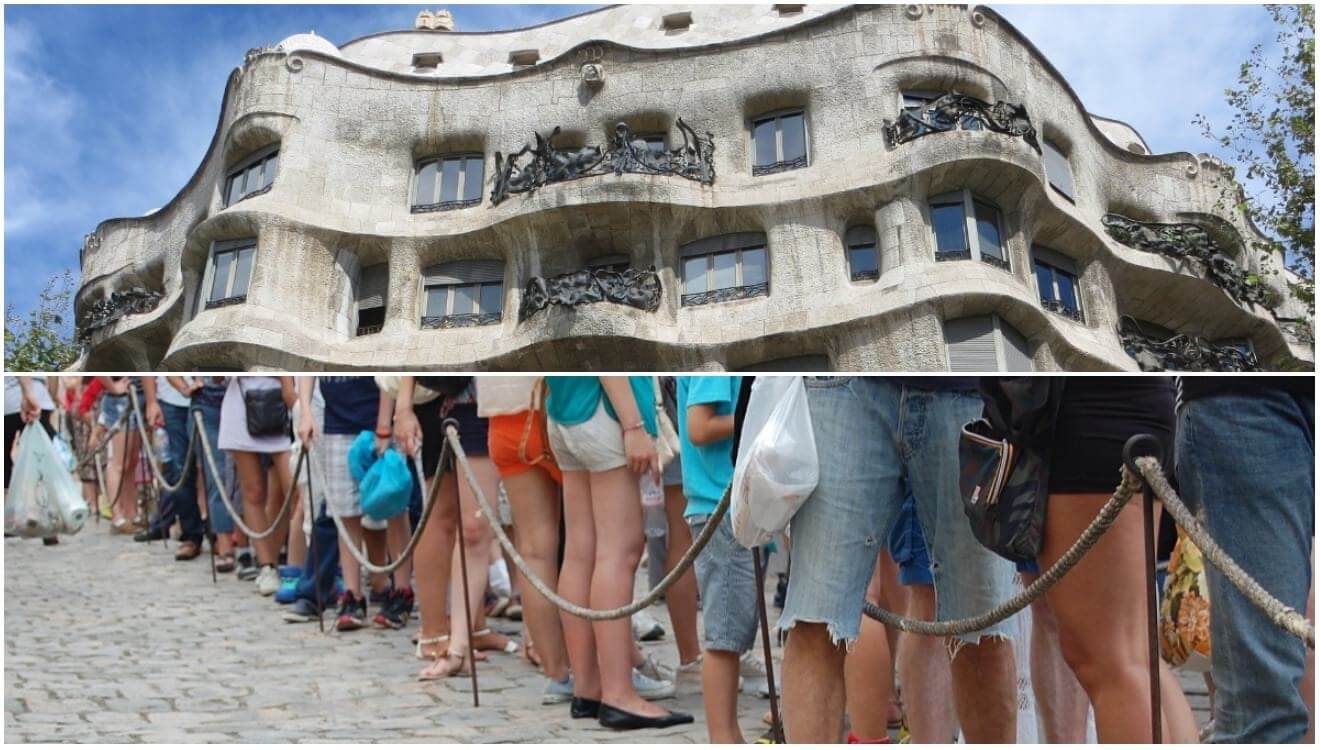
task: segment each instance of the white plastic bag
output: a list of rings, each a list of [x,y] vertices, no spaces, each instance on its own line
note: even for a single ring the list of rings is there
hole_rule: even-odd
[[[749,402],[732,484],[731,519],[735,539],[748,548],[766,544],[787,526],[794,514],[815,488],[819,477],[819,465],[803,379],[799,376],[756,377]]]
[[[76,458],[68,442],[63,435],[57,433],[52,440],[53,446],[62,463],[69,472],[73,472],[77,466]]]
[[[11,485],[5,499],[5,526],[7,531],[25,537],[47,537],[59,534],[75,534],[81,529],[89,512],[78,485],[65,465],[49,436],[39,425],[31,425],[20,434],[18,455],[15,460]]]

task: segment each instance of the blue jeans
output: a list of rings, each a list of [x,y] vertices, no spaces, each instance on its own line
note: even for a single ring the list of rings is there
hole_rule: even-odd
[[[339,559],[337,528],[332,518],[327,515],[324,501],[316,503],[318,510],[302,572],[297,585],[297,598],[308,600],[314,604],[318,603],[318,588],[320,593],[319,603],[322,608],[332,606],[335,601],[335,580]],[[296,533],[301,533],[301,519],[295,519]]]
[[[1311,554],[1314,530],[1314,399],[1281,392],[1253,390],[1190,400],[1180,409],[1177,438],[1177,471],[1182,494],[1211,535],[1247,573],[1284,604],[1304,613],[1311,581]],[[1208,565],[1212,669],[1215,683],[1215,741],[1237,743],[1300,743],[1308,726],[1308,714],[1299,690],[1305,659],[1305,645],[1270,622],[1215,567]]]
[[[786,602],[778,625],[785,630],[800,622],[826,623],[832,641],[850,643],[858,637],[865,591],[879,553],[908,488],[915,500],[918,520],[927,541],[940,620],[978,615],[1010,597],[1014,589],[1014,567],[978,543],[963,512],[959,484],[958,440],[962,426],[982,415],[982,401],[975,392],[934,390],[906,386],[881,378],[841,377],[807,377],[806,390],[820,468],[818,486],[792,519],[793,562]],[[1008,623],[1000,623],[984,631],[960,636],[963,643],[978,643],[982,636],[1008,637]]]
[[[220,482],[224,481],[227,474],[229,461],[227,452],[217,448],[219,439],[220,405],[194,400],[190,411],[201,412],[208,442],[212,450],[219,479],[213,475],[202,453],[203,449],[199,442],[197,449],[199,458],[203,461],[203,473],[206,488],[211,531],[216,534],[227,534],[235,531],[235,525],[220,496]],[[189,420],[193,419],[189,413]]]
[[[197,502],[195,462],[198,454],[194,454],[194,463],[185,467],[188,442],[193,425],[189,408],[161,403],[164,425],[169,438],[170,461],[161,467],[168,483],[173,484],[178,481],[181,475],[187,475],[180,486],[173,492],[166,494],[162,497],[158,512],[151,524],[153,530],[167,530],[177,516],[181,526],[181,541],[201,542],[204,535],[204,528]]]

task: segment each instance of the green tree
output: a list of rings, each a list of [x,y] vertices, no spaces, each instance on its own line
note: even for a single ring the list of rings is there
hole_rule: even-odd
[[[67,269],[62,273],[51,277],[40,294],[37,305],[23,318],[12,304],[6,306],[4,339],[5,370],[12,372],[58,371],[63,369],[76,360],[82,349],[74,340],[72,326],[65,323],[65,317],[71,308],[76,285],[72,272]]]
[[[1295,295],[1314,309],[1314,146],[1315,140],[1314,5],[1274,5],[1265,7],[1276,25],[1276,45],[1272,50],[1257,44],[1240,68],[1237,83],[1224,92],[1233,113],[1231,123],[1218,130],[1203,114],[1194,118],[1205,136],[1219,144],[1236,164],[1235,170],[1256,188],[1250,192],[1235,185],[1226,196],[1227,202],[1245,212],[1268,237],[1262,248],[1283,258],[1286,265],[1300,276],[1302,281],[1290,284]]]

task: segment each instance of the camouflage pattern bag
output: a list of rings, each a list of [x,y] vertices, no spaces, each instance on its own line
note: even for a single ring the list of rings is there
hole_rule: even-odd
[[[986,406],[984,417],[963,427],[959,446],[960,486],[965,511],[974,535],[987,548],[1012,562],[1032,562],[1038,556],[1043,537],[1048,491],[1050,444],[1061,388],[1052,378],[982,378],[981,393]]]

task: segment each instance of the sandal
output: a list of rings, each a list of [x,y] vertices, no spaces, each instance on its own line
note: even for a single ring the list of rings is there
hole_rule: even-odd
[[[234,554],[230,553],[218,554],[215,557],[215,569],[217,573],[231,573],[235,568],[236,563]]]
[[[487,617],[502,617],[512,602],[510,598],[503,596],[497,596],[494,600],[486,609],[486,613]]]
[[[504,611],[503,616],[511,621],[520,622],[523,620],[523,608],[520,596],[515,596]]]
[[[483,650],[498,651],[510,655],[518,653],[520,646],[516,640],[495,632],[490,627],[472,632],[472,643],[475,648]],[[482,639],[488,639],[497,639],[501,638],[505,639],[503,645],[493,648],[481,643]]]
[[[449,652],[447,648],[441,649],[438,654],[430,653],[431,649],[427,648],[448,641],[450,637],[448,634],[425,638],[420,637],[420,631],[419,636],[415,641],[416,645],[415,653],[419,660],[428,661],[434,661],[442,657]]]
[[[447,649],[444,654],[418,673],[418,680],[423,682],[439,680],[457,676],[464,676],[470,674],[470,666],[465,654]]]

